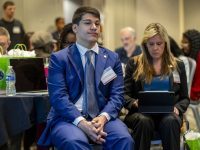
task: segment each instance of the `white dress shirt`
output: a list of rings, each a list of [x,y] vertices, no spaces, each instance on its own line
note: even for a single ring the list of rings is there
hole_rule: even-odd
[[[95,53],[98,54],[99,54],[99,48],[97,43],[90,49],[84,47],[76,42],[76,45],[78,49],[81,56],[81,58],[84,71],[85,69],[86,59],[85,54],[88,50],[92,50],[94,52],[91,57],[91,61],[95,69]],[[80,112],[82,112],[83,108],[84,90],[83,92],[78,100],[75,104],[75,105]],[[79,122],[85,119],[85,118],[81,116],[77,118],[76,118],[73,123],[74,125],[78,125]],[[108,113],[104,112],[99,115],[104,115],[107,119],[109,122],[110,118],[110,117]]]

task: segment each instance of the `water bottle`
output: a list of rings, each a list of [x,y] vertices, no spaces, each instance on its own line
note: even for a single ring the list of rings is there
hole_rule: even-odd
[[[16,90],[15,86],[16,78],[15,73],[12,67],[13,66],[8,66],[8,68],[6,74],[6,95],[9,96],[15,96],[16,94]]]

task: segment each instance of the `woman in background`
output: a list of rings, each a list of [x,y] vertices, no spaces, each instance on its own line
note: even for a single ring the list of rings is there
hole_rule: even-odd
[[[63,30],[60,36],[60,50],[75,42],[76,42],[76,36],[72,29],[72,23],[68,23],[70,24],[65,25]]]
[[[24,37],[24,43],[28,51],[32,51],[33,49],[33,48],[32,44],[30,40],[32,36],[34,33],[35,32],[27,32]]]
[[[125,98],[126,102],[125,106],[129,111],[129,112],[125,119],[127,126],[133,130],[132,135],[135,141],[136,150],[146,150],[150,149],[151,140],[153,136],[154,130],[157,130],[160,135],[162,141],[162,145],[164,150],[176,150],[180,149],[180,130],[182,123],[182,118],[183,114],[186,110],[189,104],[189,101],[187,89],[187,83],[185,69],[183,62],[175,58],[170,51],[170,47],[168,35],[166,30],[161,24],[157,23],[152,23],[145,28],[144,35],[142,42],[142,54],[133,58],[129,60],[126,67],[125,82]],[[155,90],[174,91],[175,95],[175,99],[174,112],[167,114],[145,114],[138,112],[138,102],[141,99],[138,99],[139,91],[153,91]],[[162,100],[162,97],[159,99]]]
[[[200,32],[194,29],[190,30],[187,30],[187,31],[183,33],[182,42],[182,49],[185,55],[195,60],[196,62],[196,68],[192,83],[192,85],[190,93],[191,93],[190,96],[191,100],[192,100],[196,101],[200,99],[200,66]]]
[[[187,58],[179,47],[175,40],[171,37],[169,35],[170,45],[170,49],[173,55],[177,58],[178,58],[184,62],[186,73],[188,87],[189,89],[190,83],[189,85],[190,74],[190,70],[188,58]]]

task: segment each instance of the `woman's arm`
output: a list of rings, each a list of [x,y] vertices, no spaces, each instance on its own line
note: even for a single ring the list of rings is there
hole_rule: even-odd
[[[125,87],[124,91],[125,93],[124,97],[125,99],[125,108],[126,108],[130,111],[134,106],[134,101],[135,103],[137,99],[136,96],[136,84],[133,78],[133,73],[135,70],[136,66],[133,59],[130,59],[127,64],[126,66],[125,73],[124,83]]]
[[[179,110],[179,113],[183,114],[187,109],[188,106],[190,102],[189,101],[188,92],[187,81],[185,67],[183,62],[178,62],[179,71],[180,73],[179,72],[180,76],[180,88],[178,92],[179,98],[176,104],[175,103],[175,107]]]

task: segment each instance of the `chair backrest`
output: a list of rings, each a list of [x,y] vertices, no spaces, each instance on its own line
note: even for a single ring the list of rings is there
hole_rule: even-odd
[[[188,93],[190,95],[191,88],[193,79],[195,73],[196,67],[196,61],[193,59],[188,57],[189,66],[190,70],[189,80]]]

